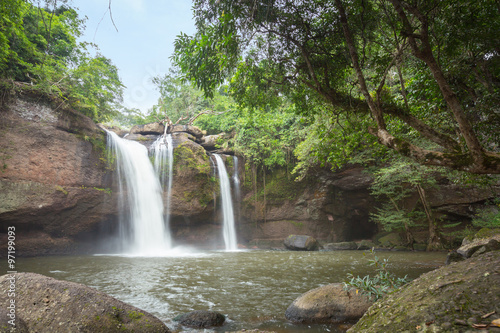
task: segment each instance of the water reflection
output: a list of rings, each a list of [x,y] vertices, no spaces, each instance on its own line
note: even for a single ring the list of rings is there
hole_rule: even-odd
[[[149,312],[166,322],[173,331],[180,330],[171,319],[179,314],[195,310],[214,310],[227,315],[227,323],[219,331],[250,329],[274,330],[280,332],[302,332],[305,328],[309,332],[343,332],[346,328],[331,325],[299,326],[289,323],[284,317],[285,310],[294,299],[309,290],[326,284],[343,281],[348,273],[359,275],[373,274],[374,270],[360,251],[319,252],[253,251],[225,252],[191,252],[164,257],[130,257],[101,255],[91,256],[25,258],[18,261],[19,271],[30,271],[61,279],[85,284]],[[381,252],[377,254],[380,258],[390,258],[391,270],[400,276],[408,275],[412,278],[442,265],[446,257],[443,253]]]

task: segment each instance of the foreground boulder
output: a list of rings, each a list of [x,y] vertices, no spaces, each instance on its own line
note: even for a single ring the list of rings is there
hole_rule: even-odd
[[[15,298],[16,318],[20,323],[24,322],[30,332],[158,332],[170,332],[163,322],[150,314],[82,284],[58,280],[35,273],[17,273],[0,276],[0,306],[7,309],[11,299],[7,292],[11,286],[15,286]]]
[[[178,322],[182,325],[191,327],[196,328],[205,328],[221,326],[225,323],[225,316],[219,313],[211,311],[204,311],[200,310],[198,311],[194,311],[184,314],[178,316],[173,319]]]
[[[287,309],[284,316],[289,320],[296,323],[336,323],[354,321],[362,317],[363,315],[373,303],[368,297],[354,291],[346,291],[340,283],[331,284],[311,290],[297,298]]]
[[[500,251],[494,251],[460,262],[456,262],[433,271],[424,274],[403,288],[371,306],[365,315],[347,332],[414,332],[418,331],[439,332],[467,332],[491,326],[490,331],[497,332],[495,326],[499,322],[500,314]]]
[[[284,240],[284,244],[286,248],[290,250],[301,251],[317,251],[319,248],[319,244],[317,240],[313,237],[304,235],[290,235]]]

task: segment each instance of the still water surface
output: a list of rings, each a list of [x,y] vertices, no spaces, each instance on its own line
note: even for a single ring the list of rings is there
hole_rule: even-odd
[[[18,271],[39,273],[59,279],[85,284],[153,314],[162,320],[176,333],[187,329],[178,326],[171,320],[177,315],[195,310],[213,310],[224,314],[228,319],[223,327],[205,332],[247,329],[273,330],[279,332],[343,332],[346,328],[333,325],[293,325],[284,318],[285,309],[300,295],[314,288],[331,283],[343,282],[348,272],[362,276],[375,273],[362,251],[313,252],[266,251],[260,250],[229,252],[196,252],[181,249],[166,257],[131,257],[104,255],[24,258],[17,263]],[[390,258],[390,270],[401,276],[407,275],[412,278],[443,265],[445,258],[445,253],[405,252],[377,252],[379,258]]]

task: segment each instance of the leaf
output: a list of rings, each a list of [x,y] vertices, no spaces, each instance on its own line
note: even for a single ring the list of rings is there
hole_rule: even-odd
[[[493,312],[490,312],[480,317],[483,319],[484,319],[496,313],[496,311],[491,311]]]
[[[492,321],[490,325],[498,327],[500,327],[500,319],[496,319]]]

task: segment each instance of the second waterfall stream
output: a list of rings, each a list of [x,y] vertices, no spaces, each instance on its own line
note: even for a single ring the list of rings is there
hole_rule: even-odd
[[[217,154],[213,154],[216,161],[219,176],[221,197],[222,201],[223,223],[223,233],[226,251],[234,251],[238,249],[235,225],[234,212],[233,208],[231,190],[230,183],[226,168],[223,159]]]

